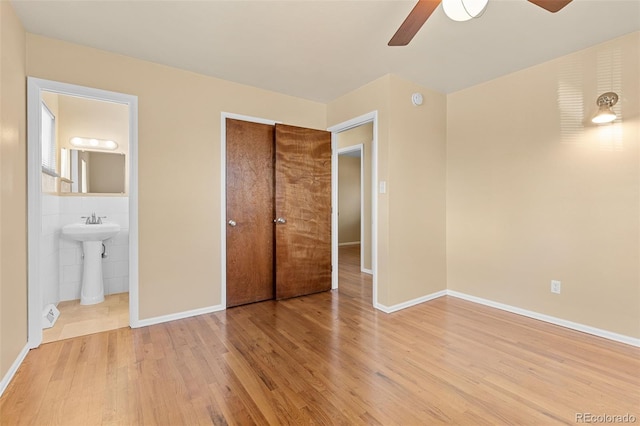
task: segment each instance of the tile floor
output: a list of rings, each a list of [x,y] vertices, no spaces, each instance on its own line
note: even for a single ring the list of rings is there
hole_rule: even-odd
[[[47,343],[79,336],[101,332],[129,326],[129,293],[119,293],[105,296],[105,301],[99,304],[86,306],[80,305],[80,301],[76,300],[60,302],[57,307],[60,311],[60,315],[53,328],[43,330],[43,343]]]

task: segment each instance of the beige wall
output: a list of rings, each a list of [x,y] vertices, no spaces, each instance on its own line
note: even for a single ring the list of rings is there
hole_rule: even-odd
[[[338,161],[338,244],[360,242],[361,240],[361,158],[344,155],[339,155]]]
[[[338,148],[343,148],[352,146],[362,144],[363,172],[363,204],[364,208],[363,215],[363,232],[361,238],[362,249],[363,253],[362,266],[366,269],[372,271],[372,248],[371,244],[372,220],[372,189],[371,185],[372,179],[372,152],[373,130],[373,123],[370,122],[338,134]]]
[[[389,200],[389,261],[391,268],[389,293],[391,304],[396,304],[447,289],[446,263],[446,96],[392,75],[391,81],[390,108],[389,176],[387,188]],[[424,105],[417,107],[411,104],[411,94],[420,91],[424,97]]]
[[[89,173],[89,180],[88,192],[93,193],[125,193],[125,179],[126,163],[124,155],[116,153],[98,152],[88,152],[89,156],[89,161],[88,165]]]
[[[447,248],[449,289],[633,337],[640,338],[640,228],[639,75],[640,32],[450,95],[448,99],[448,139]],[[613,89],[621,96],[620,104],[614,108],[622,118],[612,125],[598,126],[589,123],[596,110],[595,100],[599,94]],[[550,282],[554,279],[563,282],[561,295],[550,294]]]
[[[387,182],[387,193],[378,195],[378,287],[379,303],[388,307],[446,289],[445,229],[446,217],[445,201],[446,103],[445,96],[392,75],[387,75],[328,104],[327,114],[329,125],[335,125],[374,110],[378,110],[378,180]],[[411,104],[411,95],[415,92],[421,92],[425,99],[425,104],[417,108]]]
[[[26,181],[26,110],[25,33],[9,2],[0,1],[0,173],[0,378],[3,378],[27,342],[27,284]]]
[[[27,39],[27,71],[30,76],[130,94],[138,96],[139,108],[139,268],[140,318],[144,319],[216,305],[220,303],[221,247],[220,224],[220,116],[222,111],[282,121],[289,124],[320,129],[326,128],[326,105],[295,98],[102,51],[28,34]]]

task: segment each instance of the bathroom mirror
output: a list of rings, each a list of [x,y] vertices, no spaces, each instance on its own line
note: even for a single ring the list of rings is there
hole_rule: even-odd
[[[66,193],[91,194],[126,194],[126,155],[122,153],[112,153],[62,148],[61,153],[61,192]]]

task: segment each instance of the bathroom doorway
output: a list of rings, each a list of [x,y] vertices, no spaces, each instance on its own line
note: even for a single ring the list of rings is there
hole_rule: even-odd
[[[28,344],[31,349],[43,343],[128,326],[135,326],[138,320],[137,209],[137,97],[113,92],[34,78],[29,78],[27,111],[28,127],[28,189],[29,329]],[[85,222],[94,213],[106,222],[118,225],[119,230],[115,236],[102,241],[102,251],[96,259],[102,269],[104,301],[88,305],[85,291],[82,305],[79,300],[82,289],[82,276],[87,265],[82,243],[62,234],[63,225]]]

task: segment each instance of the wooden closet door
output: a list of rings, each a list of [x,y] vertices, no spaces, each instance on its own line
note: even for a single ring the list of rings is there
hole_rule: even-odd
[[[274,163],[274,127],[270,125],[227,119],[226,124],[226,211],[227,215],[226,240],[226,306],[230,307],[274,298]]]
[[[330,132],[276,124],[275,136],[276,164],[276,216],[282,220],[275,226],[276,256],[276,299],[282,299],[329,290],[331,286],[331,138]]]

